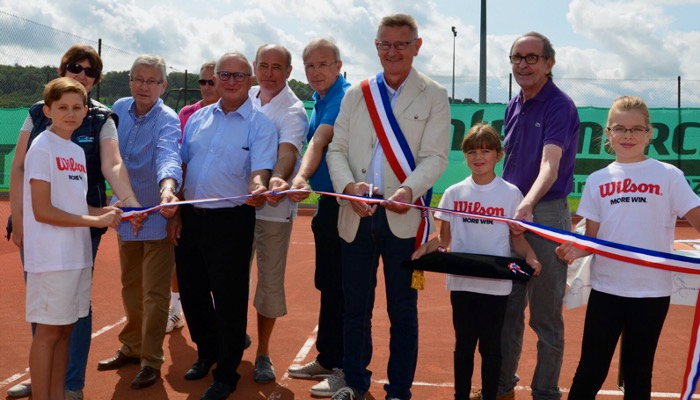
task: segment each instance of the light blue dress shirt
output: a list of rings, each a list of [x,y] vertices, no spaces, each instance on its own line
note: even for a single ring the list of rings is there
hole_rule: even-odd
[[[142,116],[136,117],[133,97],[118,99],[111,109],[118,117],[118,135],[120,152],[127,169],[133,190],[139,202],[144,206],[153,206],[160,203],[160,181],[166,178],[174,178],[179,184],[182,180],[181,160],[179,154],[178,143],[180,136],[179,118],[176,113],[159,99],[149,112]],[[134,236],[131,225],[125,222],[116,229],[122,240],[131,241],[160,240],[166,238],[166,219],[156,212],[148,216],[137,236]],[[118,199],[114,196],[112,204]]]
[[[221,101],[201,109],[191,116],[186,125],[181,150],[182,162],[187,165],[184,186],[184,196],[186,200],[209,198],[231,197],[247,195],[252,171],[265,169],[273,170],[277,157],[277,132],[273,124],[262,112],[253,106],[249,98],[235,111],[225,114],[221,106]],[[212,208],[235,207],[243,204],[245,200],[228,200],[197,205],[203,208]]]

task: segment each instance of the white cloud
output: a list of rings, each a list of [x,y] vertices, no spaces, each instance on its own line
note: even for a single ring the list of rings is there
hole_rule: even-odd
[[[293,53],[293,79],[305,80],[300,56],[304,46],[311,38],[332,37],[340,47],[345,69],[354,82],[380,69],[373,43],[379,18],[387,14],[401,11],[417,18],[424,44],[415,63],[417,68],[437,78],[446,86],[451,85],[453,44],[451,26],[457,27],[455,73],[458,78],[458,97],[476,97],[474,86],[479,70],[479,46],[478,5],[454,0],[407,2],[403,0],[272,0],[265,2],[246,0],[215,0],[197,3],[185,0],[170,0],[167,4],[159,0],[96,0],[76,8],[73,0],[38,0],[23,3],[21,10],[16,7],[16,0],[0,0],[0,10],[91,40],[103,39],[106,70],[127,69],[135,55],[146,52],[162,55],[173,69],[196,71],[203,61],[216,58],[227,51],[239,50],[252,59],[259,44],[275,42],[284,44]],[[570,0],[567,15],[545,14],[556,7],[535,1],[530,7],[546,7],[532,12],[552,22],[526,21],[508,14],[508,5],[490,4],[490,23],[499,33],[487,37],[489,89],[502,92],[488,97],[503,101],[510,67],[507,57],[512,41],[527,30],[543,28],[557,45],[557,64],[553,72],[557,78],[648,79],[667,78],[681,75],[685,78],[700,79],[700,29],[694,24],[688,28],[679,28],[677,11],[685,6],[696,10],[700,0],[634,0]],[[14,62],[55,65],[72,40],[81,41],[78,37],[12,32],[0,45],[0,63]],[[590,90],[595,97],[605,93],[582,85],[582,90]],[[506,17],[511,22],[506,29],[496,23]]]

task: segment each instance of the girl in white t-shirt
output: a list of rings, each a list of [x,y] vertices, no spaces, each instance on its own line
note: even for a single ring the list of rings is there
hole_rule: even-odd
[[[80,126],[87,111],[87,93],[81,84],[70,78],[57,78],[45,87],[43,111],[52,122],[48,129],[37,137],[26,154],[24,181],[24,265],[27,277],[26,317],[28,322],[37,323],[29,357],[30,373],[32,381],[32,399],[63,398],[68,357],[69,334],[78,318],[86,316],[89,310],[92,262],[90,234],[87,227],[117,227],[121,221],[119,209],[113,207],[97,208],[88,207],[86,202],[87,180],[84,151],[70,140],[73,131]]]
[[[665,252],[672,251],[677,216],[683,216],[700,232],[700,200],[687,183],[682,171],[671,165],[646,157],[645,152],[653,132],[648,108],[641,97],[623,96],[614,101],[608,115],[606,137],[617,159],[607,167],[588,176],[577,213],[586,219],[586,235],[609,241]],[[591,266],[591,292],[587,308],[580,361],[568,396],[569,400],[594,399],[606,378],[619,336],[624,335],[621,350],[621,365],[625,386],[625,399],[643,400],[650,398],[653,363],[658,340],[669,306],[672,287],[671,272],[638,266],[594,254]],[[569,263],[590,253],[573,247],[572,242],[566,242],[555,250],[560,259]]]
[[[478,341],[482,364],[482,390],[481,395],[484,400],[495,400],[501,364],[501,332],[504,321],[507,299],[512,287],[512,281],[506,280],[452,275],[448,275],[447,282],[453,309],[453,322],[456,338],[454,357],[455,399],[469,399],[474,365],[474,352]],[[495,129],[486,124],[477,124],[469,130],[462,143],[462,150],[472,174],[463,181],[449,187],[445,192],[439,204],[439,208],[512,218],[523,197],[519,189],[496,176],[495,165],[503,156],[500,138]],[[511,247],[533,267],[537,276],[541,267],[534,252],[522,234],[516,235],[510,233],[508,225],[485,219],[465,217],[437,211],[434,218],[441,220],[438,236],[418,248],[413,255],[413,260],[433,251],[444,251],[448,247],[454,252],[482,254],[511,257]]]

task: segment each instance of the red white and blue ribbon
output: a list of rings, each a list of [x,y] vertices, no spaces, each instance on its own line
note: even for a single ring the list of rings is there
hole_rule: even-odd
[[[360,83],[366,105],[378,139],[381,145],[388,163],[399,181],[403,183],[416,167],[415,161],[409,145],[394,115],[383,77],[383,73],[379,72],[375,77],[365,80]],[[429,213],[421,208],[422,217],[416,237],[416,248],[427,241],[430,233],[430,222]],[[429,189],[425,195],[418,198],[415,204],[424,207],[430,205],[433,189]]]
[[[589,237],[572,232],[557,229],[531,222],[433,207],[420,204],[394,201],[401,204],[418,209],[425,213],[435,211],[467,217],[473,217],[507,223],[517,224],[533,233],[558,243],[571,241],[575,247],[603,256],[641,266],[676,272],[700,275],[700,258],[689,257],[678,254],[668,253],[631,246]],[[700,377],[700,292],[696,303],[694,320],[691,333],[689,350],[680,400],[690,400]],[[122,219],[128,219],[136,213],[148,213],[157,211],[163,207],[200,204],[225,200],[234,200],[243,201],[252,195],[173,202],[148,208],[134,209],[126,209],[122,215]],[[387,200],[337,193],[316,191],[315,193],[347,200],[363,202],[369,204],[379,204]],[[307,190],[288,190],[280,192],[267,192],[274,195],[281,195],[293,193],[313,193]]]

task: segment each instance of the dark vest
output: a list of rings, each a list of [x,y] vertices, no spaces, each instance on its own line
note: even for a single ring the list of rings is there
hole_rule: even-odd
[[[102,173],[101,168],[99,134],[110,115],[116,124],[118,123],[117,115],[112,113],[111,109],[90,98],[88,112],[81,125],[72,135],[71,140],[84,150],[86,158],[86,166],[88,178],[88,190],[86,199],[89,206],[102,207],[107,205],[105,178]],[[34,126],[30,134],[27,151],[35,138],[49,127],[51,120],[45,116],[42,109],[44,102],[40,101],[32,106],[29,111]],[[91,236],[101,235],[106,229],[91,228]]]

